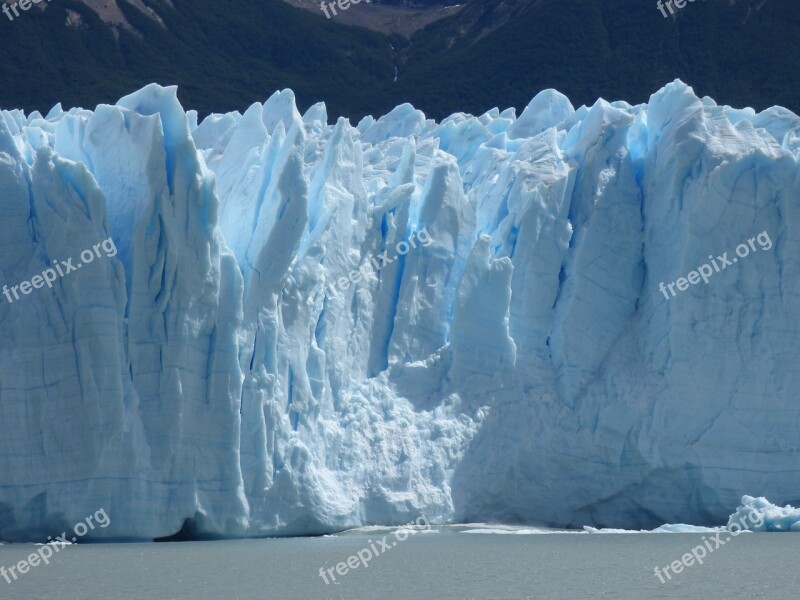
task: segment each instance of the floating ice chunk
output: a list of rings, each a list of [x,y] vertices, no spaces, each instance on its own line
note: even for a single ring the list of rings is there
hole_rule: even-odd
[[[789,505],[782,507],[777,506],[771,503],[764,497],[755,497],[744,495],[738,508],[729,518],[728,527],[738,522],[745,529],[758,532],[800,532],[800,509]]]

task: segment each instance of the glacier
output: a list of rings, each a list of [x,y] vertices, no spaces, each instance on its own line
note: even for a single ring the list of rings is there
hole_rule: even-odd
[[[521,112],[493,109],[479,116],[457,113],[437,124],[408,103],[354,125],[341,117],[331,126],[322,102],[301,114],[289,89],[239,112],[199,117],[179,104],[176,88],[152,84],[110,105],[27,114],[19,110],[0,110],[0,286],[14,286],[110,237],[119,250],[11,303],[0,297],[0,540],[38,541],[104,508],[112,524],[90,535],[116,539],[152,539],[177,534],[199,538],[318,534],[373,524],[400,525],[422,515],[433,523],[484,522],[641,529],[668,523],[722,524],[745,493],[799,505],[800,409],[793,395],[800,385],[796,363],[800,350],[800,118],[779,106],[760,112],[721,106],[676,80],[639,105],[601,100],[577,109],[556,90],[543,91]],[[668,300],[658,289],[764,230],[774,243]],[[424,230],[430,244],[409,244]]]

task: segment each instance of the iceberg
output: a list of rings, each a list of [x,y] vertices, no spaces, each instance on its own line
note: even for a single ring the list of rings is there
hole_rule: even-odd
[[[603,101],[576,109],[555,89],[540,92],[517,118],[515,109],[452,115],[438,124],[408,104],[353,126],[344,118],[330,125],[324,103],[300,113],[290,89],[239,112],[204,117],[179,105],[176,88],[152,85],[95,110],[53,108],[47,115],[0,110],[0,287],[11,294],[0,298],[0,540],[40,541],[104,507],[112,523],[86,537],[134,539],[322,534],[370,525],[403,525],[422,515],[433,524],[483,522],[640,529],[673,523],[722,524],[745,492],[799,504],[796,471],[800,410],[792,394],[800,385],[795,362],[800,350],[800,118],[779,106],[758,113],[719,105],[676,80],[641,105]],[[49,270],[71,261],[75,268],[42,286]],[[707,263],[718,268],[705,283],[694,270]],[[658,289],[669,282],[681,292],[671,297]],[[97,246],[109,239],[115,250],[103,255]],[[723,253],[738,262],[719,269]]]
[[[728,527],[735,523],[740,523],[743,529],[756,532],[800,532],[800,509],[789,505],[782,507],[776,506],[763,497],[755,498],[751,496],[744,495],[738,508],[729,518]]]

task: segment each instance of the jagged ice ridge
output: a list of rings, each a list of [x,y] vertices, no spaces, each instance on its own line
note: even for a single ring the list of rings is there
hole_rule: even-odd
[[[543,91],[521,112],[492,110],[478,117],[458,113],[437,124],[407,104],[353,127],[344,118],[329,126],[323,103],[300,115],[288,89],[241,113],[208,116],[200,123],[178,103],[175,89],[150,85],[110,106],[26,115],[17,109],[0,113],[0,286],[15,284],[112,236],[118,256],[96,261],[13,303],[0,302],[0,540],[38,540],[105,507],[112,525],[93,534],[141,540],[183,532],[198,536],[244,536],[324,533],[367,524],[402,524],[424,514],[431,522],[488,521],[640,528],[675,522],[720,525],[747,492],[797,504],[797,493],[800,282],[800,118],[781,107],[759,113],[719,106],[677,80],[639,106],[603,101],[576,110],[558,91]],[[775,244],[668,301],[657,289],[764,230]],[[350,286],[333,290],[331,284],[423,227],[433,239]]]

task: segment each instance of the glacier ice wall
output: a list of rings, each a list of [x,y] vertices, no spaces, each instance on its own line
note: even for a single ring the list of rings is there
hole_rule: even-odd
[[[94,534],[139,540],[183,532],[195,536],[285,535],[327,532],[372,523],[401,524],[423,514],[433,522],[464,520],[639,528],[670,522],[721,523],[745,493],[799,502],[800,406],[797,402],[800,304],[800,118],[781,107],[758,113],[719,106],[677,80],[639,106],[601,101],[576,110],[557,91],[542,91],[520,115],[495,109],[477,117],[458,113],[437,124],[407,104],[353,127],[344,118],[329,126],[323,103],[300,115],[288,89],[240,113],[198,117],[179,106],[175,89],[153,85],[94,111],[55,108],[47,115],[0,111],[0,286],[13,286],[111,236],[119,250],[13,302],[0,299],[0,540],[32,540],[59,532],[104,507],[112,525]],[[764,231],[774,243],[669,299],[657,289]]]

